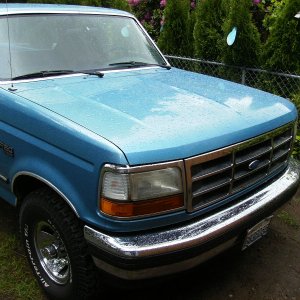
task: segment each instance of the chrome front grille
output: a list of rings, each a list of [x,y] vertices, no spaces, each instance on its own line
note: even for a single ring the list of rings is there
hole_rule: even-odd
[[[247,141],[225,148],[185,160],[188,189],[188,196],[187,207],[189,211],[192,211],[203,208],[220,201],[236,193],[257,183],[264,178],[270,176],[286,166],[292,149],[294,124],[290,124],[276,130]]]

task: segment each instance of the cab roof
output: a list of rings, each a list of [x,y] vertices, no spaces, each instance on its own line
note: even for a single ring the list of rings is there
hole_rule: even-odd
[[[124,11],[113,9],[99,7],[85,6],[70,5],[48,4],[10,4],[0,3],[0,15],[12,14],[45,13],[69,13],[67,12],[76,13],[86,13],[109,14],[115,14],[127,16],[133,16],[129,13]]]

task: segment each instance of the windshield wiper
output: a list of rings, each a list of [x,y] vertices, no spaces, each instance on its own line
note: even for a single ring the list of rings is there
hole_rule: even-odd
[[[71,74],[76,72],[72,70],[52,70],[50,71],[46,70],[44,71],[40,71],[32,73],[22,75],[18,76],[12,78],[12,80],[29,79],[36,78],[53,76],[60,75]]]
[[[44,71],[40,71],[32,73],[22,75],[18,76],[12,78],[12,80],[31,79],[36,78],[47,77],[61,75],[73,74],[77,73],[81,73],[89,75],[93,75],[97,76],[101,78],[105,75],[104,74],[98,71],[88,71],[82,70],[84,71],[65,70],[46,70]]]
[[[136,67],[153,66],[157,66],[168,69],[169,71],[171,68],[171,66],[163,64],[149,63],[143,62],[131,61],[127,61],[125,62],[118,62],[109,64],[109,66],[122,66],[128,68]]]
[[[105,75],[102,72],[93,70],[89,71],[89,70],[57,70],[42,70],[44,71],[40,71],[26,74],[18,76],[12,78],[12,80],[16,80],[29,79],[40,78],[54,76],[71,74],[80,73],[97,76],[101,78]],[[172,66],[162,64],[148,63],[144,62],[129,61],[125,62],[118,62],[109,64],[109,66],[120,66],[126,68],[140,67],[149,66],[158,66],[170,70]]]
[[[78,71],[78,73],[81,73],[89,75],[94,75],[99,77],[102,78],[104,77],[104,73],[103,73],[99,71],[86,71],[82,70],[84,71]]]

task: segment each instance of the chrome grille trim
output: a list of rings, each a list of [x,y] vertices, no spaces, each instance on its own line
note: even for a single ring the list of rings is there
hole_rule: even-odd
[[[294,123],[290,123],[284,126],[267,133],[246,141],[218,150],[191,158],[185,159],[187,190],[187,211],[192,212],[207,207],[259,182],[266,177],[276,173],[280,169],[287,165],[291,152],[294,134]]]

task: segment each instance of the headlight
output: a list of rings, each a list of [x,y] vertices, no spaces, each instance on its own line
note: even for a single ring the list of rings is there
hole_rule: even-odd
[[[175,167],[168,168],[143,172],[137,172],[124,174],[113,171],[107,171],[103,173],[102,187],[100,201],[100,210],[105,214],[117,217],[133,217],[160,213],[177,209],[182,208],[184,205],[182,176],[180,168]]]

